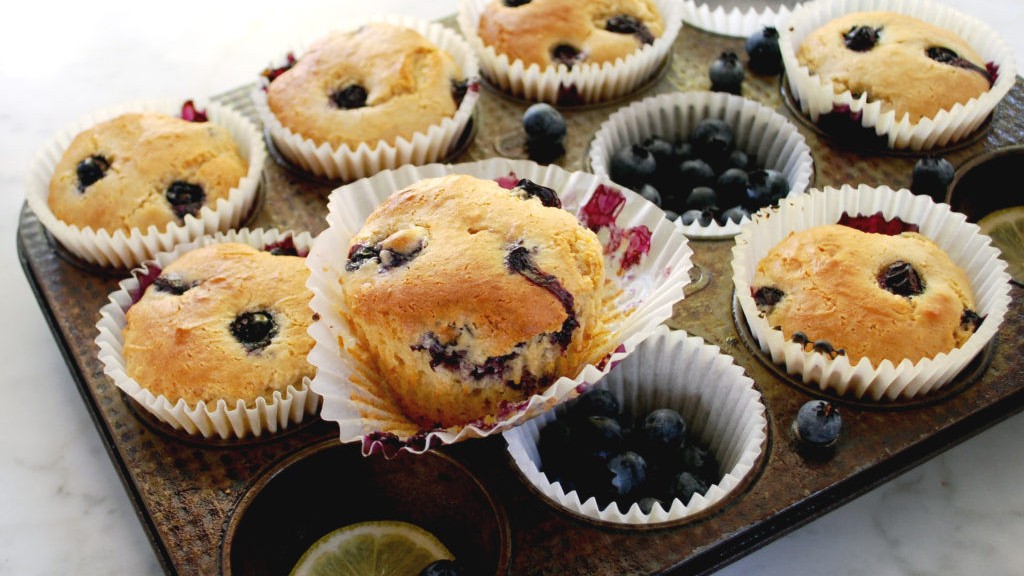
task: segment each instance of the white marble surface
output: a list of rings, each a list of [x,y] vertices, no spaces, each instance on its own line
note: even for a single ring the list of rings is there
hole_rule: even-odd
[[[454,13],[457,1],[376,0],[207,2],[184,0],[157,9],[152,3],[127,1],[65,2],[31,0],[6,7],[0,41],[0,184],[5,193],[0,196],[0,261],[8,273],[1,289],[0,312],[6,328],[0,332],[0,364],[3,368],[4,417],[0,419],[0,575],[96,574],[109,575],[159,575],[158,562],[41,314],[18,263],[14,243],[23,196],[22,181],[32,156],[53,133],[85,112],[138,97],[214,95],[246,83],[274,57],[297,42],[355,17],[381,13],[410,13],[431,19]],[[1024,574],[1024,464],[1019,443],[1024,436],[1024,415],[1017,415],[842,507],[724,568],[720,573],[778,575],[805,574],[870,575],[981,574],[989,576]],[[991,24],[1013,46],[1019,62],[1024,63],[1024,3],[1019,0],[945,0],[950,4]]]

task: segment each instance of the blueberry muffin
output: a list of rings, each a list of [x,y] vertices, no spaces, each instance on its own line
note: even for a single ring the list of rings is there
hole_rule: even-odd
[[[267,88],[267,103],[271,112],[284,127],[318,144],[326,143],[335,148],[346,146],[353,150],[364,142],[372,148],[381,140],[393,146],[398,138],[411,139],[414,134],[427,132],[428,128],[454,115],[465,92],[466,84],[458,65],[452,57],[415,30],[395,24],[379,22],[367,24],[351,31],[331,33],[313,43],[291,68],[275,76]]]
[[[238,243],[219,243],[189,251],[164,268],[138,301],[126,311],[123,333],[123,354],[126,374],[143,388],[174,403],[182,399],[191,407],[202,401],[212,405],[223,399],[232,408],[240,400],[252,408],[260,397],[270,401],[276,391],[284,395],[290,385],[298,388],[305,377],[312,377],[315,369],[305,360],[314,343],[307,331],[313,317],[308,305],[312,293],[304,286],[309,274],[304,258],[288,254],[277,255]]]
[[[933,117],[941,110],[948,110],[958,103],[963,104],[989,91],[994,79],[983,58],[957,34],[916,18],[902,14],[878,11],[853,13],[836,18],[810,33],[801,43],[796,54],[797,61],[810,72],[833,84],[835,93],[840,94],[849,91],[856,97],[866,93],[868,100],[883,103],[883,111],[894,110],[897,121],[908,114],[910,123]]]
[[[59,220],[78,227],[110,231],[156,228],[161,231],[170,224],[183,222],[187,215],[197,216],[203,207],[216,208],[218,200],[228,198],[230,192],[247,175],[248,166],[227,129],[211,122],[192,122],[155,112],[124,113],[76,134],[57,164],[49,183],[48,206]]]
[[[393,194],[370,215],[361,230],[350,241],[340,283],[346,317],[388,391],[405,415],[426,429],[466,424],[498,415],[505,403],[523,401],[564,375],[572,377],[593,358],[592,343],[602,341],[600,319],[605,281],[602,247],[595,234],[580,224],[575,216],[562,208],[555,191],[523,179],[510,190],[493,181],[465,175],[423,179]]]
[[[844,224],[830,224],[792,233],[770,250],[758,264],[751,286],[752,295],[760,313],[765,315],[769,325],[782,331],[786,339],[806,345],[807,349],[832,355],[845,354],[853,365],[866,356],[875,366],[885,359],[897,364],[906,358],[914,362],[960,347],[973,333],[980,323],[969,279],[944,251],[928,238],[914,231],[865,232]]]
[[[510,61],[521,60],[526,67],[535,64],[543,68],[553,65],[564,64],[571,68],[574,64],[614,62],[632,54],[645,45],[651,44],[665,31],[665,23],[656,5],[650,0],[601,0],[586,2],[570,0],[493,0],[480,15],[477,33],[484,44],[493,48],[497,53],[506,55]]]

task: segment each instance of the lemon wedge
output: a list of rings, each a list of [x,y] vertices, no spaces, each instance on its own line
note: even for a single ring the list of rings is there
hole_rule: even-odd
[[[1019,282],[1024,282],[1024,206],[1016,206],[993,212],[983,217],[978,223],[982,233],[991,237],[993,245],[1001,251],[1003,259],[1008,263],[1008,272],[1012,278]]]
[[[451,552],[431,533],[413,524],[399,521],[367,521],[342,527],[328,533],[315,542],[300,558],[289,574],[295,576],[417,576],[429,563],[442,559],[453,559]]]

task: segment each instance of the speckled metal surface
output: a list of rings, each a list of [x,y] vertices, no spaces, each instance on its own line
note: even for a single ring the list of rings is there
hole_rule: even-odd
[[[677,305],[669,326],[699,335],[735,357],[762,390],[769,415],[769,444],[762,465],[748,487],[709,517],[657,530],[614,529],[595,525],[566,514],[537,496],[515,472],[498,437],[446,447],[441,451],[465,465],[492,499],[504,509],[511,540],[510,574],[577,575],[674,572],[701,573],[721,566],[1024,407],[1024,361],[1018,352],[1024,339],[1024,289],[1014,286],[1012,306],[992,347],[948,389],[920,401],[885,405],[840,400],[846,426],[842,443],[829,460],[810,458],[796,450],[789,425],[802,401],[822,394],[780,375],[745,339],[743,323],[734,319],[730,263],[732,241],[693,241],[694,258],[708,282]],[[24,268],[94,420],[168,574],[210,575],[222,572],[222,548],[234,515],[244,513],[253,488],[278,472],[289,455],[335,436],[336,428],[317,419],[277,436],[244,442],[210,442],[184,437],[137,411],[103,374],[93,342],[98,311],[124,273],[83,268],[60,252],[26,206],[21,216],[17,240]],[[743,95],[765,104],[792,118],[811,145],[816,167],[815,186],[865,183],[907,188],[916,155],[852,151],[819,136],[813,127],[792,116],[778,79],[747,76]],[[259,209],[247,225],[319,232],[325,227],[326,197],[337,183],[318,181],[268,159]],[[743,39],[724,38],[684,26],[669,64],[662,76],[633,99],[664,92],[708,89],[707,66],[723,50],[743,54]],[[484,87],[470,143],[452,161],[484,159],[514,146],[525,104]],[[1020,78],[1009,95],[998,107],[990,124],[967,144],[940,152],[958,166],[980,153],[1024,141],[1024,84]],[[564,111],[569,125],[567,153],[558,163],[569,169],[585,169],[585,149],[601,121],[624,102]],[[218,98],[252,115],[246,86]],[[301,523],[301,513],[287,521]]]

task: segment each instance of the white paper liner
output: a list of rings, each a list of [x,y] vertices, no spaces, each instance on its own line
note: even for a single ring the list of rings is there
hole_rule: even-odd
[[[775,6],[748,7],[744,10],[738,7],[734,7],[728,10],[721,6],[712,6],[692,0],[684,0],[683,4],[682,17],[685,23],[709,32],[732,37],[745,38],[760,30],[765,26],[772,26],[780,30],[793,10],[801,5],[797,3],[792,9],[784,5]]]
[[[262,122],[269,132],[274,145],[285,158],[307,172],[327,179],[349,181],[369,176],[377,172],[407,164],[419,165],[443,160],[460,140],[469,125],[479,97],[479,66],[477,57],[464,38],[453,30],[438,23],[410,17],[392,16],[381,16],[346,27],[352,29],[369,22],[387,22],[415,30],[454,58],[467,84],[467,91],[455,114],[428,128],[426,132],[416,132],[410,138],[398,137],[393,144],[383,141],[361,143],[354,150],[346,144],[336,148],[326,142],[318,143],[294,132],[280,123],[269,108],[265,91],[262,86],[255,89],[250,96]],[[300,59],[302,50],[295,50]]]
[[[802,193],[807,189],[814,172],[813,160],[808,145],[796,126],[779,113],[753,100],[726,93],[694,91],[671,93],[648,97],[621,108],[612,114],[601,124],[590,145],[589,158],[591,171],[608,175],[611,158],[618,149],[655,135],[667,138],[688,137],[698,122],[706,118],[721,118],[732,126],[736,137],[736,147],[748,153],[761,167],[779,170],[790,184],[789,196]],[[685,234],[692,238],[727,238],[739,233],[741,224],[750,221],[745,217],[740,223],[729,221],[724,225],[714,221],[705,227],[696,222],[688,225],[680,224]]]
[[[877,135],[886,137],[890,148],[922,151],[954,143],[971,134],[982,125],[1016,81],[1016,59],[1011,49],[995,30],[977,19],[948,7],[925,0],[815,0],[803,4],[793,12],[780,31],[779,42],[791,95],[804,114],[816,122],[820,115],[848,107],[851,114],[860,114],[860,125],[874,130]],[[868,92],[855,97],[849,90],[836,95],[832,83],[816,75],[797,61],[796,52],[806,36],[829,21],[842,15],[862,11],[889,11],[911,16],[956,33],[980,54],[985,62],[998,64],[998,78],[990,90],[978,97],[940,112],[933,117],[911,122],[908,115],[898,120],[894,111],[883,112],[881,102],[868,102]]]
[[[555,411],[550,411],[503,434],[510,456],[525,479],[542,495],[568,511],[597,521],[634,526],[642,526],[682,521],[713,509],[736,492],[756,467],[764,449],[767,437],[767,422],[764,405],[752,379],[716,346],[705,343],[702,339],[662,325],[630,355],[593,387],[611,391],[620,401],[622,411],[639,418],[657,408],[673,408],[680,412],[693,432],[719,462],[722,478],[703,495],[694,495],[688,503],[675,498],[666,508],[656,504],[650,513],[643,513],[637,504],[622,512],[614,502],[601,508],[595,497],[578,494],[575,490],[566,493],[561,483],[554,482],[542,471],[538,443],[541,429],[556,418]]]
[[[137,298],[140,286],[139,277],[143,277],[155,265],[162,269],[187,252],[213,243],[239,242],[262,249],[290,237],[300,254],[309,250],[313,242],[310,233],[259,229],[241,229],[202,237],[178,246],[174,250],[159,253],[136,269],[132,276],[119,282],[119,288],[108,296],[109,303],[102,307],[97,325],[99,333],[95,340],[104,372],[120,390],[161,421],[180,431],[205,438],[236,439],[273,434],[303,421],[305,416],[315,414],[320,399],[310,388],[310,379],[288,386],[284,394],[275,390],[272,399],[258,398],[253,406],[247,406],[242,399],[232,406],[222,399],[211,405],[203,401],[191,406],[183,399],[172,401],[163,395],[154,395],[127,374],[124,361],[122,332],[126,322],[125,314]]]
[[[311,273],[309,285],[313,293],[311,306],[318,317],[309,330],[316,342],[308,361],[319,369],[311,387],[324,398],[321,417],[338,423],[341,442],[363,442],[363,454],[399,449],[420,453],[437,444],[446,444],[494,434],[518,424],[577,394],[579,385],[595,382],[672,314],[673,305],[683,298],[683,287],[688,283],[692,252],[685,238],[657,207],[600,176],[582,172],[569,172],[555,165],[543,166],[530,161],[495,158],[484,161],[450,165],[403,166],[333,190],[328,201],[328,228],[319,235],[307,260]],[[615,221],[619,229],[644,225],[651,231],[651,250],[634,266],[624,270],[620,264],[621,249],[607,252],[611,242],[606,228],[597,233],[605,247],[606,275],[617,283],[620,290],[607,327],[612,336],[608,349],[610,354],[600,366],[588,365],[572,378],[564,376],[514,410],[485,425],[475,423],[426,432],[398,410],[374,381],[380,378],[371,367],[354,357],[350,350],[362,349],[339,308],[344,306],[338,279],[347,255],[343,253],[350,238],[359,231],[370,212],[390,194],[423,178],[444,176],[453,172],[491,179],[514,173],[517,178],[525,178],[558,191],[564,208],[577,215],[599,186],[604,185],[620,190],[626,201]]]
[[[989,343],[1003,321],[1010,302],[1010,279],[1004,262],[988,236],[981,234],[979,228],[946,204],[936,203],[929,197],[916,195],[905,189],[845,185],[841,188],[812,189],[808,194],[784,200],[777,212],[759,212],[752,222],[744,226],[733,249],[733,278],[737,299],[752,334],[773,362],[784,365],[788,373],[798,377],[808,384],[816,383],[821,390],[830,389],[842,395],[875,400],[909,399],[938,389],[953,379]],[[823,354],[805,351],[803,346],[784,339],[781,330],[774,330],[758,312],[751,293],[751,284],[758,262],[791,231],[800,231],[819,225],[837,223],[844,212],[854,215],[870,215],[880,212],[888,219],[896,217],[919,226],[920,232],[938,244],[968,276],[976,301],[976,312],[985,318],[977,330],[960,348],[915,362],[907,358],[898,364],[885,360],[876,366],[867,357],[852,365],[846,355],[830,359]]]
[[[162,251],[170,250],[177,244],[194,240],[204,235],[237,227],[251,212],[255,203],[267,153],[264,141],[257,127],[238,111],[215,102],[195,99],[196,109],[207,112],[208,120],[227,129],[238,146],[241,157],[248,163],[248,170],[237,186],[231,189],[227,199],[218,200],[215,207],[203,206],[198,216],[186,215],[183,223],[172,222],[163,231],[152,225],[146,230],[135,228],[129,231],[94,230],[90,227],[81,228],[58,219],[48,205],[49,183],[57,164],[76,135],[96,124],[129,112],[154,111],[178,117],[185,99],[148,99],[129,102],[100,110],[79,119],[65,127],[38,152],[32,163],[26,181],[26,197],[27,203],[46,230],[69,252],[89,263],[110,268],[130,268]]]
[[[541,67],[535,63],[527,67],[520,59],[510,61],[509,57],[484,44],[477,32],[480,17],[490,0],[461,0],[457,18],[460,29],[479,58],[481,70],[487,80],[501,91],[532,101],[542,101],[557,105],[563,88],[574,87],[576,91],[574,97],[582,104],[591,104],[609,100],[625,95],[639,87],[654,76],[669,56],[682,24],[682,4],[677,0],[653,0],[664,20],[664,31],[653,43],[642,47],[623,59],[605,63],[577,64],[571,70],[565,65]]]

